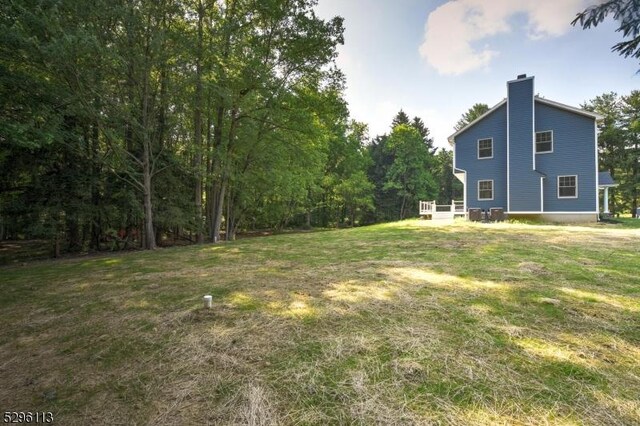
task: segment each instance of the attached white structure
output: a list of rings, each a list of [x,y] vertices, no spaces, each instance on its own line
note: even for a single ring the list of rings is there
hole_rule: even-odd
[[[451,204],[443,205],[437,205],[435,200],[433,201],[420,201],[420,205],[419,212],[420,216],[435,220],[442,219],[454,219],[455,216],[461,216],[465,218],[466,214],[463,201],[452,200]]]
[[[606,214],[610,214],[609,207],[609,196],[608,192],[610,188],[618,186],[613,179],[608,171],[603,172],[599,172],[598,177],[598,185],[599,189],[604,189],[603,200],[603,208],[602,213]]]

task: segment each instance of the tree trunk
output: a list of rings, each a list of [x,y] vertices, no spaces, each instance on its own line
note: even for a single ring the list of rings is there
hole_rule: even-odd
[[[632,155],[631,161],[633,161],[632,172],[632,217],[637,219],[638,199],[638,188],[640,185],[639,167],[640,157],[633,158],[634,156]],[[636,141],[635,146],[633,151],[637,156],[640,152],[640,146]]]
[[[54,258],[58,258],[61,257],[61,236],[63,232],[62,226],[63,222],[62,216],[62,212],[58,212],[56,222],[54,226],[54,230],[53,245],[52,249],[53,253],[52,253]]]
[[[100,151],[99,140],[99,127],[96,119],[92,124],[90,140],[91,172],[90,182],[91,187],[90,191],[91,201],[91,217],[89,233],[90,235],[90,242],[89,247],[97,251],[100,251],[100,238],[102,233],[101,226],[100,198],[99,185],[101,174],[101,170],[99,162]],[[100,106],[99,97],[94,97],[94,109],[99,110]]]
[[[76,253],[80,251],[82,247],[80,240],[80,235],[77,217],[75,215],[71,215],[66,218],[67,225],[68,245],[68,252]]]
[[[144,213],[145,249],[152,250],[156,248],[155,233],[153,223],[153,215],[151,193],[151,177],[148,163],[146,161],[143,168],[144,198]]]
[[[61,257],[60,239],[59,234],[56,234],[54,238],[53,247],[53,256],[54,258],[58,258]]]
[[[213,216],[213,229],[212,238],[213,242],[218,242],[221,240],[220,235],[223,213],[223,208],[225,195],[227,186],[226,177],[223,177],[223,180],[217,185],[217,190],[214,196],[213,209],[214,207]]]
[[[144,213],[145,249],[151,250],[156,249],[155,233],[153,223],[152,194],[152,187],[150,142],[146,129],[144,129],[143,152],[143,195]]]
[[[156,225],[155,228],[155,240],[156,244],[157,244],[162,241],[162,229],[160,226]]]
[[[194,163],[196,180],[195,187],[196,244],[202,244],[204,240],[202,221],[202,176],[201,172],[202,164],[202,77],[201,60],[202,52],[203,22],[204,8],[201,0],[198,4],[197,46],[196,69],[195,101],[194,118],[195,165]]]
[[[227,192],[228,196],[227,197],[227,211],[225,217],[225,241],[231,241],[235,240],[235,220],[233,211],[234,207],[233,202],[233,191],[230,187]]]
[[[225,180],[222,171],[222,163],[221,159],[222,155],[222,126],[224,118],[225,109],[222,104],[223,100],[220,96],[219,103],[216,109],[216,115],[213,134],[213,156],[211,170],[211,177],[212,181],[211,185],[212,199],[210,217],[210,226],[209,233],[210,237],[213,242],[218,242],[220,238],[220,228],[222,216],[222,207],[226,185],[224,181]],[[219,182],[212,182],[218,178]]]
[[[213,196],[213,184],[211,181],[212,177],[213,159],[211,154],[212,152],[212,137],[210,129],[211,129],[211,118],[209,114],[207,121],[207,131],[206,144],[207,148],[206,167],[206,172],[205,176],[207,177],[205,188],[206,198],[206,203],[204,207],[206,218],[206,229],[213,230],[213,202],[212,204]]]

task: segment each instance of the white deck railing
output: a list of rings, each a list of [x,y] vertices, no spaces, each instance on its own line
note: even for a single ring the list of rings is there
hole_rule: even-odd
[[[435,200],[433,201],[420,201],[419,210],[419,214],[422,216],[428,215],[432,215],[437,212],[447,212],[452,213],[455,215],[465,215],[464,206],[464,201],[460,200],[453,200],[451,204],[445,205],[437,205]]]

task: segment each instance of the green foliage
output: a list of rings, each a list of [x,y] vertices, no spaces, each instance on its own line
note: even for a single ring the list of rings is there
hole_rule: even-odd
[[[488,111],[489,109],[488,105],[481,103],[476,103],[466,112],[462,116],[459,120],[454,127],[456,131],[460,130],[473,121]]]
[[[393,155],[393,161],[387,171],[384,189],[395,189],[401,200],[400,219],[403,219],[416,210],[418,203],[421,199],[432,199],[435,192],[435,183],[430,170],[432,163],[432,156],[418,129],[407,124],[398,124],[393,130],[386,142],[387,150]]]
[[[372,221],[389,221],[418,214],[418,201],[425,199],[432,199],[436,197],[438,184],[435,179],[448,178],[443,175],[436,177],[435,162],[433,142],[429,130],[420,118],[415,117],[411,120],[401,109],[392,121],[392,134],[379,136],[372,140],[368,147],[368,152],[372,162],[368,170],[368,176],[374,186],[374,199],[375,213]]]
[[[367,169],[371,163],[369,153],[366,149],[365,144],[367,140],[367,128],[365,124],[354,121],[346,121],[346,110],[342,110],[341,117],[335,117],[332,124],[326,123],[333,129],[328,141],[328,161],[322,182],[323,194],[315,203],[318,213],[319,225],[326,226],[333,224],[341,226],[347,224],[351,226],[363,223],[367,214],[373,210],[373,187],[366,174]]]
[[[210,236],[217,239],[223,225],[231,239],[239,227],[283,227],[299,214],[319,206],[323,198],[338,197],[333,208],[359,212],[368,209],[367,182],[362,182],[364,133],[354,139],[342,95],[344,78],[334,65],[337,45],[342,44],[342,19],[320,20],[313,11],[314,1],[224,2],[193,0],[182,2],[93,2],[90,7],[78,0],[61,0],[54,2],[4,2],[0,8],[0,182],[0,238],[45,237],[55,243],[55,252],[113,247],[113,236],[153,249],[155,238],[200,236],[206,224]],[[321,185],[326,174],[333,173],[334,184],[327,189]]]
[[[640,3],[636,0],[610,0],[588,7],[582,12],[578,13],[576,17],[571,24],[574,26],[579,23],[585,29],[598,26],[610,13],[619,25],[616,31],[622,33],[623,38],[629,38],[631,39],[617,43],[612,47],[612,51],[617,51],[621,56],[628,57],[640,58]]]
[[[621,96],[612,92],[600,95],[582,105],[585,109],[597,112],[605,117],[598,125],[599,164],[601,170],[608,170],[620,186],[610,189],[609,197],[612,213],[616,214],[629,212],[634,214],[638,205],[638,201],[640,190],[640,129],[638,125],[640,117],[640,91],[633,91],[627,96]]]
[[[445,149],[439,149],[435,157],[434,176],[435,181],[438,185],[436,200],[437,204],[449,204],[453,200],[462,200],[464,196],[463,193],[464,188],[461,182],[453,175],[453,152]]]

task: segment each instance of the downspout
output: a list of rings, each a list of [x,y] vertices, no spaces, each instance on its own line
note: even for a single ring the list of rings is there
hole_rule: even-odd
[[[595,195],[596,195],[595,199],[596,209],[595,208],[596,214],[596,221],[600,221],[600,216],[599,211],[600,213],[599,200],[599,166],[598,143],[598,129],[597,124],[598,120],[594,118],[594,136],[595,142],[594,140],[595,150]],[[608,207],[605,203],[605,207],[608,211]],[[606,195],[606,188],[605,193]]]
[[[509,84],[507,81],[506,86],[507,84],[506,117],[506,146],[507,164],[506,162],[507,170],[506,176],[507,184],[507,213],[511,212],[510,211],[510,127],[509,104]]]
[[[463,189],[464,187],[463,196],[463,211],[465,212],[465,216],[466,216],[467,208],[467,173],[466,171],[462,171],[464,172],[464,176]]]
[[[544,212],[544,182],[545,176],[541,176],[540,179],[540,198],[541,212]]]

